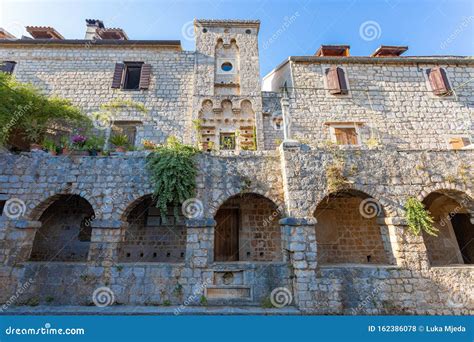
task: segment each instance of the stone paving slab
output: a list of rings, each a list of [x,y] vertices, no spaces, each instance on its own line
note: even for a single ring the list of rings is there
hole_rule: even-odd
[[[303,313],[295,307],[288,307],[277,309],[266,309],[258,307],[187,307],[171,306],[167,307],[135,306],[111,306],[102,308],[93,306],[47,306],[23,307],[13,307],[1,313],[0,315],[302,315]]]

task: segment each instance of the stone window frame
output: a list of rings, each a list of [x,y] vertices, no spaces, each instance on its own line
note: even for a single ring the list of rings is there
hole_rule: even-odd
[[[360,125],[359,123],[330,123],[328,124],[329,128],[329,132],[331,140],[331,141],[339,146],[357,148],[362,146],[361,136]],[[356,134],[357,138],[357,144],[353,145],[349,144],[338,144],[335,132],[335,128],[351,128],[355,129]]]
[[[433,92],[429,78],[429,76],[427,72],[435,66],[428,66],[426,67],[421,69],[425,82],[426,89],[428,90],[428,94],[429,98],[441,100],[444,99],[451,99],[455,98],[455,91],[452,83],[451,78],[448,74],[448,68],[445,66],[438,66],[441,68],[445,70],[446,76],[447,81],[451,90],[450,94],[441,96],[437,95]]]
[[[347,98],[351,99],[352,97],[352,93],[351,88],[349,82],[347,68],[343,66],[340,64],[328,65],[330,64],[321,64],[321,73],[323,81],[323,89],[324,87],[326,97],[338,99],[336,98]],[[334,66],[340,68],[344,71],[344,76],[347,88],[347,94],[331,94],[329,90],[329,87],[326,75],[326,70]]]
[[[235,58],[217,58],[216,65],[216,73],[220,75],[235,75],[238,73],[237,66],[237,59]],[[232,64],[232,69],[229,71],[223,71],[221,67],[224,63],[228,63]]]
[[[472,139],[470,135],[466,134],[450,134],[445,137],[446,145],[448,150],[457,150],[472,149],[474,148]],[[451,138],[456,138],[467,139],[469,142],[469,144],[459,149],[455,149],[451,147],[450,143],[450,139],[453,139]]]

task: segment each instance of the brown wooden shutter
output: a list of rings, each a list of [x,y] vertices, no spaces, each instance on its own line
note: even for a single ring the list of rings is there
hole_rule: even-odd
[[[345,74],[343,69],[339,67],[337,67],[337,76],[339,85],[340,93],[341,94],[348,94],[347,84],[346,83]]]
[[[340,94],[339,79],[338,81],[337,67],[332,67],[326,70],[326,75],[328,87],[330,94]]]
[[[355,128],[339,128],[335,127],[334,129],[334,133],[336,138],[336,143],[340,145],[356,145],[358,144],[357,137],[357,133]]]
[[[334,66],[326,70],[326,74],[329,91],[333,95],[339,94],[343,95],[348,94],[347,84],[345,78],[345,74],[343,69],[339,67]]]
[[[111,88],[119,89],[120,88],[122,83],[122,79],[124,68],[125,67],[123,63],[116,63],[113,77],[112,84]]]
[[[141,72],[139,86],[140,89],[148,89],[149,87],[151,75],[151,65],[149,64],[143,64],[141,70]]]
[[[439,67],[438,67],[433,68],[428,70],[428,75],[430,83],[432,90],[435,95],[446,95],[450,93],[451,88],[450,88],[446,73],[444,69]]]

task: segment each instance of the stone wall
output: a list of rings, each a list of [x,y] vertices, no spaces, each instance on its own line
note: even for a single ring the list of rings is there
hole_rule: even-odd
[[[428,85],[426,71],[439,63],[427,64],[416,63],[416,57],[412,63],[359,63],[355,61],[334,58],[334,63],[344,68],[348,83],[349,95],[331,95],[327,89],[324,70],[332,65],[327,62],[291,62],[293,87],[289,89],[291,128],[292,137],[301,141],[315,145],[331,140],[328,123],[352,123],[361,124],[359,131],[362,146],[372,137],[385,146],[400,149],[422,148],[447,148],[447,137],[463,135],[472,136],[472,111],[473,97],[472,85],[469,81],[474,75],[472,64],[451,64],[448,58],[439,65],[445,68],[451,85],[455,92],[452,96],[434,96]]]
[[[4,288],[1,300],[5,302],[32,277],[35,281],[17,303],[29,305],[38,301],[48,304],[89,304],[93,290],[106,285],[114,291],[118,303],[144,305],[167,304],[181,304],[183,299],[197,293],[194,305],[198,305],[199,297],[204,294],[212,305],[260,305],[275,287],[287,287],[293,295],[293,304],[308,313],[370,314],[383,313],[448,313],[474,313],[473,293],[474,271],[471,265],[455,265],[439,267],[430,264],[423,236],[414,236],[407,231],[401,207],[409,195],[422,200],[434,191],[446,191],[472,214],[472,178],[460,177],[454,182],[449,181],[449,175],[465,164],[472,165],[472,151],[391,151],[385,150],[343,151],[343,159],[351,190],[361,191],[381,205],[383,213],[376,218],[387,259],[386,263],[362,265],[358,259],[350,265],[324,265],[318,261],[318,223],[313,215],[319,203],[328,196],[326,166],[334,160],[334,152],[329,150],[312,150],[305,146],[283,144],[279,155],[275,152],[207,153],[198,157],[197,197],[202,203],[204,219],[187,221],[185,259],[178,263],[146,262],[123,262],[119,257],[120,244],[128,226],[127,217],[151,192],[143,153],[129,153],[125,155],[108,157],[54,157],[41,153],[25,153],[18,156],[3,154],[0,160],[0,192],[4,198],[19,198],[26,202],[26,211],[20,219],[10,219],[4,215],[0,221],[2,267],[0,271],[0,281]],[[213,218],[221,205],[242,191],[264,196],[281,208],[282,262],[215,262],[213,255],[215,222]],[[29,262],[35,233],[42,226],[41,215],[60,193],[79,195],[90,203],[97,217],[91,222],[92,234],[87,262]]]
[[[323,200],[318,206],[314,214],[318,222],[316,227],[316,231],[318,252],[318,262],[322,264],[345,263],[354,263],[363,264],[367,263],[380,264],[385,264],[388,262],[382,239],[381,231],[379,226],[376,221],[376,217],[366,217],[362,216],[359,209],[362,202],[362,199],[349,193],[341,193]]]
[[[114,120],[141,121],[144,125],[138,125],[136,142],[139,147],[145,138],[156,142],[163,142],[169,135],[186,136],[187,129],[191,129],[191,109],[192,103],[195,57],[193,52],[180,51],[175,48],[158,47],[160,48],[134,46],[114,47],[90,44],[82,46],[73,45],[69,46],[44,45],[32,46],[0,46],[0,60],[15,60],[17,63],[14,74],[19,81],[31,83],[49,95],[54,95],[69,99],[86,113],[91,115],[99,110],[101,105],[117,101],[131,101],[143,104],[147,111],[143,113],[139,111],[125,108],[114,113]],[[147,90],[131,91],[111,88],[115,65],[126,61],[135,61],[144,62],[152,66],[150,86]]]

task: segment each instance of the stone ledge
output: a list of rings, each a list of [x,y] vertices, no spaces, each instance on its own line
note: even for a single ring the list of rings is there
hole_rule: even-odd
[[[114,229],[126,228],[129,224],[128,223],[120,220],[92,220],[90,224],[92,228]]]
[[[24,229],[34,229],[39,228],[42,226],[42,222],[41,221],[37,221],[19,220],[12,220],[13,223],[15,228]]]
[[[191,228],[204,228],[215,227],[216,225],[216,221],[212,218],[202,218],[198,219],[188,219],[186,222],[186,227]]]
[[[279,222],[280,225],[291,226],[308,226],[317,224],[317,219],[312,217],[301,218],[289,217],[285,217],[287,218],[280,219]]]

